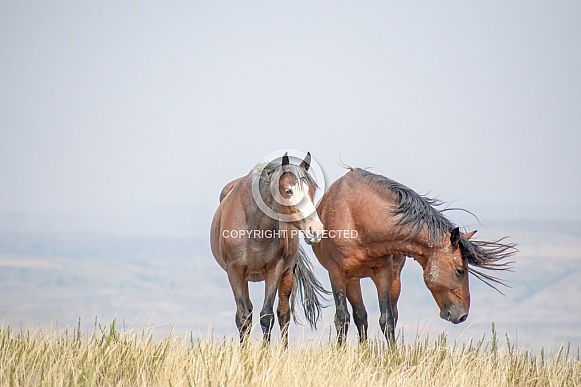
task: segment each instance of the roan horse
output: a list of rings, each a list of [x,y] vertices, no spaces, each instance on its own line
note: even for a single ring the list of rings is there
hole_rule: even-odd
[[[305,251],[300,247],[298,230],[302,230],[308,243],[313,244],[320,242],[324,227],[319,219],[313,201],[317,185],[308,172],[312,156],[308,152],[305,158],[298,166],[291,163],[286,153],[280,161],[257,165],[250,173],[227,184],[220,195],[220,204],[216,211],[211,225],[210,242],[214,257],[227,274],[234,296],[237,309],[235,319],[242,343],[248,336],[252,325],[252,304],[249,296],[248,281],[265,281],[265,295],[260,317],[264,343],[269,343],[274,322],[273,305],[278,290],[279,297],[277,312],[283,345],[288,345],[288,329],[291,313],[295,319],[294,304],[297,288],[301,297],[306,319],[314,329],[321,314],[321,303],[319,299],[326,292],[316,278]]]
[[[474,241],[469,240],[475,232],[464,234],[436,208],[441,202],[418,194],[409,188],[388,178],[357,168],[349,167],[350,171],[332,184],[317,206],[320,218],[330,236],[332,230],[349,230],[350,232],[324,238],[319,244],[312,246],[319,261],[328,271],[336,307],[335,322],[339,345],[346,339],[350,318],[345,298],[352,304],[354,322],[357,327],[360,341],[367,340],[367,314],[362,298],[360,278],[371,277],[377,289],[380,309],[380,327],[389,343],[394,343],[398,315],[397,304],[401,288],[400,275],[406,256],[412,257],[422,266],[424,282],[432,294],[440,310],[440,317],[455,324],[465,321],[469,313],[470,299],[468,275],[469,271],[492,287],[491,282],[503,284],[499,279],[477,270],[472,267],[493,270],[505,270],[511,267],[502,260],[515,253],[514,244],[502,244],[502,239],[494,242]]]

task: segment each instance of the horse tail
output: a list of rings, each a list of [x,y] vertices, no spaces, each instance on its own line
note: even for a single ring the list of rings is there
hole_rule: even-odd
[[[353,171],[355,168],[343,162],[340,156],[339,155],[339,160],[338,162],[340,166],[344,168],[350,170],[348,171]]]
[[[234,180],[225,185],[222,190],[220,194],[219,201],[222,202],[224,198],[228,195],[240,180],[242,178],[238,178]]]
[[[307,254],[300,244],[293,273],[294,277],[293,288],[291,294],[291,310],[294,321],[298,324],[295,308],[296,297],[298,292],[306,319],[312,329],[316,329],[316,325],[322,314],[322,308],[329,306],[322,303],[328,300],[324,297],[331,294],[318,280],[315,275],[313,266]]]

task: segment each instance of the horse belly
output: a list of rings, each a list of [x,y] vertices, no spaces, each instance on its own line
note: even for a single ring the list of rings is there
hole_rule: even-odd
[[[259,282],[264,281],[264,272],[248,272],[246,276],[246,280],[252,282]]]
[[[371,277],[373,274],[373,270],[370,268],[364,267],[366,268],[361,268],[350,271],[347,272],[347,277],[350,279],[358,279]]]
[[[356,279],[372,277],[377,270],[381,270],[391,263],[391,258],[388,256],[373,258],[368,257],[358,254],[353,254],[341,260],[341,266],[349,279]]]

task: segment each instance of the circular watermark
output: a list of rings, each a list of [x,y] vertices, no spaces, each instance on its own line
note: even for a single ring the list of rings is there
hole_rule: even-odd
[[[269,154],[262,158],[253,171],[252,188],[253,199],[262,212],[273,219],[285,222],[293,222],[304,219],[316,211],[315,204],[317,199],[311,200],[308,187],[296,172],[309,174],[312,180],[316,183],[319,193],[324,193],[326,186],[323,172],[319,164],[308,152],[292,149],[280,149]],[[295,175],[295,181],[299,182],[297,188],[290,197],[282,197],[280,190],[280,180],[285,172]],[[286,207],[294,207],[301,210],[292,214],[280,212]],[[269,206],[262,196],[268,194],[272,200]],[[288,157],[289,166],[283,165],[283,157]],[[296,170],[305,164],[304,172]],[[274,209],[274,202],[278,204]]]

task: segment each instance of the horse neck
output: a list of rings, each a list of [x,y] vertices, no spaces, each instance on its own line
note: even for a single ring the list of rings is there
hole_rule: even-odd
[[[267,241],[271,244],[277,244],[280,246],[280,250],[284,256],[295,253],[298,246],[298,238],[293,234],[294,227],[292,224],[273,219],[261,211],[256,205],[253,211],[253,216],[247,216],[247,228],[250,230],[254,230],[275,231],[276,233],[271,237],[265,237],[262,242]]]
[[[436,244],[430,241],[430,240],[426,233],[420,232],[420,233],[410,238],[403,235],[397,235],[391,236],[383,240],[379,249],[384,251],[384,255],[398,254],[396,255],[404,255],[412,258],[418,262],[421,266],[425,268],[428,262],[433,255],[435,249],[443,248],[443,244],[441,243]]]
[[[248,228],[254,230],[275,230],[279,228],[279,221],[272,218],[266,214],[256,205],[253,202],[248,204],[247,211],[247,217],[246,219]]]
[[[247,219],[247,225],[250,229],[263,230],[277,230],[282,228],[286,228],[286,224],[278,220],[272,218],[263,212],[254,201],[252,198],[246,205]],[[270,195],[263,199],[270,209],[276,212],[281,211],[273,203],[277,204]]]

